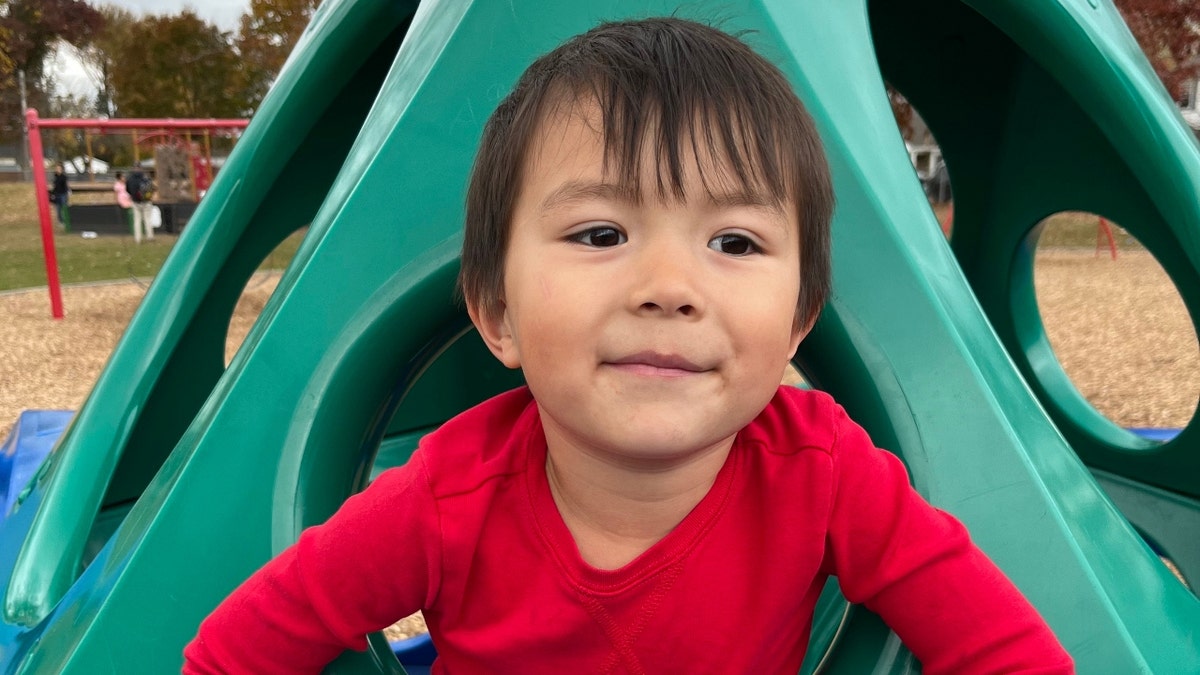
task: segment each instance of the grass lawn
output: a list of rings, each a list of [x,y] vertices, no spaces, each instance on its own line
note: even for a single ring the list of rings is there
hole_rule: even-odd
[[[1038,241],[1038,248],[1095,248],[1099,245],[1103,251],[1108,245],[1107,239],[1101,238],[1099,227],[1099,219],[1096,215],[1084,212],[1063,212],[1051,216]],[[1144,248],[1134,237],[1126,232],[1115,223],[1108,221],[1117,249],[1141,250]]]
[[[77,231],[55,234],[55,247],[58,261],[60,280],[63,284],[113,280],[155,276],[177,240],[177,235],[157,234],[155,240],[136,245],[131,236],[102,236],[85,240]],[[48,285],[33,186],[29,183],[0,184],[0,291]],[[303,236],[302,232],[289,237],[264,263],[265,267],[282,268],[289,262]],[[77,203],[90,199],[108,199],[106,195],[82,195]]]

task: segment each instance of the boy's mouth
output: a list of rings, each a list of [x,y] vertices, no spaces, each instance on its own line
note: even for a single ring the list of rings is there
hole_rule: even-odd
[[[666,354],[650,351],[644,351],[608,361],[606,362],[610,365],[662,374],[668,374],[673,373],[680,374],[704,372],[710,370],[682,356],[674,354]]]

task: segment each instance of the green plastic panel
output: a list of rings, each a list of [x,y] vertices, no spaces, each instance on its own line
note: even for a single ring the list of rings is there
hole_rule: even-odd
[[[7,580],[0,636],[2,670],[32,673],[169,672],[202,619],[234,586],[365,484],[376,464],[403,462],[418,434],[471,403],[520,381],[486,360],[453,298],[465,180],[485,118],[531,59],[603,19],[676,13],[753,31],[746,39],[779,64],[814,114],[830,155],[839,205],[835,221],[835,293],[797,361],[814,384],[833,393],[882,445],[903,456],[921,493],[968,524],[975,538],[1041,610],[1085,672],[1194,673],[1200,663],[1200,601],[1165,569],[1080,461],[1170,496],[1197,497],[1196,453],[1184,450],[1194,431],[1160,448],[1135,445],[1098,416],[1078,412],[1056,377],[1027,287],[1030,229],[1043,215],[1064,208],[1088,208],[1124,223],[1163,260],[1190,309],[1199,300],[1200,156],[1110,3],[1085,0],[752,1],[672,3],[651,0],[598,2],[327,0],[147,295],[99,382],[21,504],[0,529],[0,568]],[[829,599],[819,610],[824,626],[806,668],[824,658],[823,673],[915,673],[913,660],[876,616]],[[913,173],[885,97],[881,70],[915,102],[943,143],[958,200],[953,251],[943,238]],[[230,367],[220,359],[228,316],[250,273],[280,240],[307,224],[309,233]],[[400,672],[376,635],[369,654],[345,656],[331,672]]]
[[[1147,64],[1133,38],[1113,24],[1115,16],[1078,2],[1034,12],[1035,3],[972,3],[979,11],[953,0],[928,0],[912,3],[871,3],[871,17],[884,76],[911,99],[938,139],[953,182],[955,200],[953,250],[1004,345],[1074,449],[1090,464],[1192,497],[1200,497],[1200,454],[1194,451],[1200,431],[1193,424],[1165,446],[1143,440],[1107,421],[1076,391],[1053,356],[1042,327],[1033,290],[1032,257],[1039,231],[1035,227],[1044,217],[1063,210],[1093,211],[1120,223],[1149,248],[1174,281],[1192,317],[1200,316],[1200,276],[1197,272],[1200,168],[1200,148]]]

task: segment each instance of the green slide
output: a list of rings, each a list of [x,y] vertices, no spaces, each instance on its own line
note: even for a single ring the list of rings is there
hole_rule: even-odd
[[[1200,307],[1200,150],[1108,0],[750,0],[546,2],[542,0],[325,0],[271,92],[150,289],[95,388],[0,531],[0,570],[7,582],[0,625],[0,669],[28,673],[171,672],[200,621],[236,584],[365,484],[377,463],[402,463],[415,438],[465,407],[520,382],[486,355],[453,297],[465,182],[482,124],[530,60],[600,20],[673,13],[752,31],[745,39],[781,66],[815,116],[831,159],[839,205],[834,224],[835,292],[797,363],[813,384],[834,394],[883,446],[903,456],[921,493],[966,522],[977,541],[1039,607],[1085,673],[1194,673],[1200,670],[1200,600],[1162,565],[1155,550],[1174,560],[1193,588],[1200,585],[1200,459],[1195,423],[1162,446],[1139,440],[1104,419],[1071,387],[1048,346],[1032,294],[1032,250],[1040,218],[1063,209],[1090,210],[1127,225],[1169,272],[1194,317]],[[833,673],[906,673],[919,669],[884,625],[865,609],[847,608],[829,591],[806,667]],[[955,236],[948,246],[920,188],[886,101],[884,78],[913,100],[942,145],[956,196]],[[307,236],[255,326],[227,369],[222,351],[234,304],[254,269],[286,236],[307,225]],[[367,655],[348,654],[330,669],[340,672],[400,672],[393,655],[382,646]]]

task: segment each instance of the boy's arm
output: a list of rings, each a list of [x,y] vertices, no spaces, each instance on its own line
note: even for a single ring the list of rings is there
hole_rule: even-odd
[[[437,587],[437,564],[440,554],[436,510],[419,451],[406,466],[382,473],[367,490],[350,498],[325,524],[305,530],[298,541],[245,581],[204,620],[195,639],[184,650],[184,673],[316,673],[346,649],[366,649],[366,633],[381,629],[425,606]]]
[[[893,455],[875,448],[864,431],[843,415],[834,454],[835,476],[828,559],[846,597],[877,612],[921,662],[925,673],[1074,673],[1073,661],[1036,610],[998,568],[971,542],[965,527],[950,515],[932,507],[911,488],[903,464]]]

